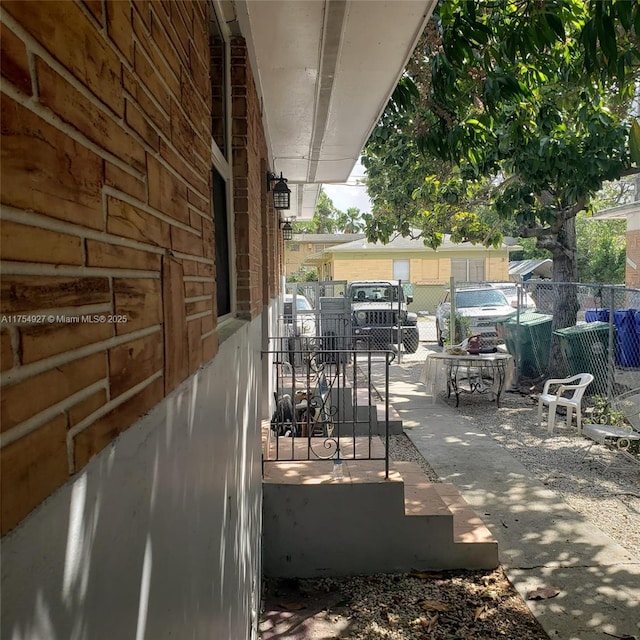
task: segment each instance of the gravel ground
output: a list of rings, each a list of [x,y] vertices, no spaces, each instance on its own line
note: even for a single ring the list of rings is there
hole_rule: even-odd
[[[502,395],[500,409],[482,397],[472,395],[464,396],[456,410],[454,399],[441,398],[462,415],[466,416],[512,454],[533,476],[561,496],[565,503],[580,513],[624,547],[634,556],[640,558],[640,467],[620,456],[614,457],[614,453],[605,447],[595,444],[584,461],[583,456],[591,442],[578,434],[575,424],[568,429],[563,416],[558,415],[554,434],[548,434],[546,424],[540,428],[537,423],[537,396],[526,393],[508,392]],[[395,459],[412,459],[418,453],[407,437],[399,435],[391,452]],[[421,365],[406,364],[413,369],[413,377],[419,378]],[[605,468],[613,460],[612,467]]]
[[[408,574],[404,575],[380,575],[361,577],[269,581],[264,611],[260,628],[262,640],[408,640],[549,640],[547,635],[505,577],[501,569],[490,572],[476,571]]]
[[[440,482],[440,479],[435,472],[426,461],[406,434],[400,435],[391,435],[389,441],[389,453],[392,460],[413,462],[419,465],[422,469],[427,477],[433,482]]]

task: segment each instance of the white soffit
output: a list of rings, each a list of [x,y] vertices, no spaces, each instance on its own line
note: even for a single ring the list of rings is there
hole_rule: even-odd
[[[300,220],[311,220],[314,214],[315,206],[321,186],[320,184],[302,183],[287,183],[291,191],[291,210],[282,210],[282,217],[294,217]]]
[[[252,66],[262,101],[263,113],[273,171],[284,174],[292,188],[294,183],[340,183],[346,181],[370,133],[386,104],[435,5],[435,0],[244,0],[237,3],[240,26],[251,52]],[[318,188],[303,192],[308,196],[314,195],[313,208]],[[292,197],[292,214],[303,218],[302,210],[294,214]]]

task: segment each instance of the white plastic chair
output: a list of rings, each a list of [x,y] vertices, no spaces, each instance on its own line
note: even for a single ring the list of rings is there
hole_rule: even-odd
[[[548,432],[553,434],[557,406],[564,406],[567,410],[567,426],[571,425],[574,410],[575,409],[578,432],[581,433],[582,423],[581,401],[587,386],[595,379],[591,373],[582,373],[569,378],[561,379],[547,379],[538,400],[538,424],[542,425],[542,411],[543,405],[548,405]],[[558,385],[553,394],[550,391],[550,387]]]

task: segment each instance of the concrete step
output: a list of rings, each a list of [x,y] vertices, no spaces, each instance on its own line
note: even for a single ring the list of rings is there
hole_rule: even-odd
[[[449,483],[431,483],[418,464],[411,462],[403,462],[393,461],[393,469],[398,471],[404,481],[405,512],[408,516],[450,513],[453,517],[453,533],[455,542],[464,543],[492,543],[497,544],[494,537],[481,519],[465,501],[456,487]]]
[[[495,545],[497,550],[497,542],[493,535],[473,509],[467,503],[454,485],[447,483],[435,483],[433,487],[454,515],[454,541],[464,543],[487,543]]]
[[[343,460],[343,480],[332,479],[332,460],[295,460],[264,463],[265,570],[268,576],[297,577],[409,571],[413,568],[434,569],[494,568],[498,564],[497,545],[482,523],[461,498],[453,486],[430,483],[418,465],[408,462],[392,462],[389,477],[385,478],[384,461],[352,458]],[[357,438],[351,452],[357,452],[359,443]]]
[[[384,425],[386,417],[386,410],[383,402],[378,402],[378,397],[376,392],[369,393],[368,388],[360,388],[356,390],[356,405],[358,409],[358,413],[365,417],[369,415],[374,416],[377,422],[378,428],[378,432],[381,436],[382,432],[380,425]],[[393,406],[389,404],[389,433],[395,435],[402,433],[402,420],[399,414]],[[358,415],[359,419],[362,416]]]

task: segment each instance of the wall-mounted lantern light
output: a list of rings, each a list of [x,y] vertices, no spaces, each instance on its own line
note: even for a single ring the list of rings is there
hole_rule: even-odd
[[[288,219],[280,220],[280,227],[282,230],[284,240],[287,241],[291,240],[293,235],[293,229],[291,223]]]
[[[267,191],[273,191],[274,208],[277,210],[286,210],[290,209],[290,196],[291,192],[287,185],[287,179],[283,178],[282,171],[279,178],[273,172],[267,172]],[[277,183],[272,187],[272,182]]]

